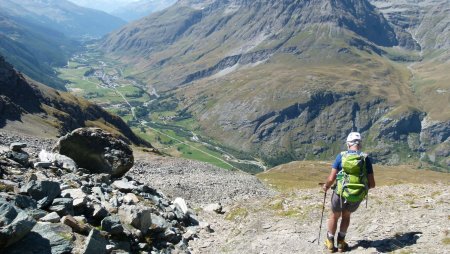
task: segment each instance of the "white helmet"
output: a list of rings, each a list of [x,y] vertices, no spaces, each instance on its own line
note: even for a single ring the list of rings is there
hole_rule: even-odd
[[[353,132],[349,133],[349,134],[347,138],[347,143],[355,143],[359,144],[362,140],[361,135],[359,132]]]

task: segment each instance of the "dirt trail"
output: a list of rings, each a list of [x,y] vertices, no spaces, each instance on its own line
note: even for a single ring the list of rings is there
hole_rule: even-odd
[[[263,198],[256,200],[239,203],[229,207],[230,211],[224,214],[218,214],[201,211],[199,217],[210,223],[213,233],[203,232],[197,240],[189,242],[195,253],[327,253],[322,244],[323,238],[326,234],[326,216],[322,228],[320,246],[317,242],[323,195],[318,189],[297,191],[287,194],[281,194],[274,198]],[[371,190],[368,209],[364,204],[352,215],[352,221],[347,236],[347,240],[352,249],[350,253],[449,253],[450,207],[449,189],[448,185],[440,184],[430,186],[406,184],[389,187],[382,187]],[[329,198],[327,198],[325,215],[329,213]]]

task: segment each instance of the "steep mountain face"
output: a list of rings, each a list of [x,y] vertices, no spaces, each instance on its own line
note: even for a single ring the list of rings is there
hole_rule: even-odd
[[[324,157],[330,158],[341,149],[347,133],[353,129],[362,132],[365,138],[365,148],[378,161],[393,163],[420,158],[444,167],[449,165],[450,110],[442,110],[421,95],[431,91],[439,101],[448,100],[443,105],[449,106],[448,82],[442,71],[448,64],[448,36],[443,36],[436,42],[432,42],[431,33],[448,32],[448,8],[443,1],[415,1],[423,13],[408,27],[405,22],[415,11],[407,6],[403,10],[395,7],[394,1],[373,1],[375,6],[367,1],[344,0],[277,1],[273,0],[255,1],[237,0],[191,1],[181,1],[166,10],[149,16],[110,34],[104,41],[102,47],[108,54],[137,69],[132,75],[144,80],[160,92],[167,92],[184,109],[192,113],[205,133],[229,146],[260,156],[272,164],[297,159]],[[431,75],[437,74],[434,65],[441,71],[430,84]],[[425,27],[433,27],[432,32]]]
[[[118,117],[110,114],[98,106],[64,92],[60,92],[46,86],[40,84],[28,79],[18,72],[0,56],[0,128],[13,129],[39,135],[65,134],[67,132],[80,127],[91,126],[100,127],[123,138],[123,139],[136,144],[141,144],[150,145],[135,136],[128,126]]]
[[[177,0],[142,0],[138,1],[132,2],[125,6],[119,8],[111,12],[113,15],[130,22],[147,16],[151,13],[162,10],[174,4]]]
[[[33,79],[60,90],[65,90],[64,82],[56,77],[53,66],[62,66],[66,64],[71,53],[79,47],[78,43],[68,38],[61,33],[35,24],[27,22],[21,19],[17,19],[3,12],[5,10],[0,10],[0,53],[20,71],[24,73]]]
[[[123,20],[103,12],[78,6],[66,0],[23,0],[19,1],[11,0],[2,0],[0,3],[0,9],[12,16],[23,19],[28,22],[55,30],[64,33],[66,36],[78,38],[83,37],[99,37],[125,24]]]

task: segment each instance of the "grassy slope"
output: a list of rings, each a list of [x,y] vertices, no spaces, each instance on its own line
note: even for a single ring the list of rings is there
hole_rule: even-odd
[[[318,186],[318,183],[323,183],[329,175],[331,168],[331,162],[305,161],[295,161],[290,163],[281,165],[259,174],[256,176],[262,181],[279,190],[286,191],[297,189],[314,188]],[[389,185],[407,183],[430,184],[434,184],[438,182],[446,184],[450,183],[450,174],[437,172],[423,169],[418,170],[416,165],[387,166],[375,164],[374,169],[375,180],[377,185]]]
[[[437,58],[410,66],[413,70],[412,82],[412,86],[425,111],[429,113],[429,117],[434,120],[445,121],[450,121],[450,77],[448,74],[448,70],[450,70],[450,60],[441,59]],[[437,52],[436,54],[450,55],[450,53],[446,52]]]

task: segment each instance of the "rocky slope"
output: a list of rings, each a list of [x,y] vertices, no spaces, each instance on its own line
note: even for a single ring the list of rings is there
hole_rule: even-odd
[[[174,201],[169,200],[160,192],[129,177],[121,178],[113,173],[95,173],[89,170],[77,167],[80,158],[73,159],[58,153],[53,153],[42,150],[37,154],[27,148],[27,143],[19,143],[15,142],[6,147],[2,145],[0,155],[0,253],[99,253],[152,251],[152,253],[189,253],[187,243],[204,228],[209,228],[207,224],[199,222],[194,212],[189,209],[182,198],[178,198]],[[63,153],[62,147],[72,144],[71,155],[83,152],[81,143],[90,146],[86,139],[77,140],[77,147],[73,146],[74,141],[66,138],[83,132],[103,146],[102,151],[92,152],[89,157],[93,165],[114,167],[112,171],[119,170],[120,162],[126,157],[133,159],[132,154],[123,155],[130,149],[125,143],[98,129],[80,129],[68,135],[65,139],[60,139],[56,149]],[[34,144],[41,142],[35,137],[20,136],[21,140],[27,140]],[[99,163],[94,155],[98,155],[108,160]],[[8,133],[2,133],[3,137],[14,139],[18,136],[12,136]],[[43,142],[43,148],[49,143]]]
[[[385,163],[396,163],[414,160],[421,160],[445,169],[449,167],[448,154],[450,114],[448,108],[448,77],[443,73],[449,62],[448,27],[448,7],[445,1],[407,1],[403,4],[396,1],[335,1],[317,0],[304,2],[294,1],[218,1],[181,1],[164,11],[147,17],[110,34],[103,42],[102,49],[112,56],[133,68],[132,75],[145,81],[160,92],[169,91],[162,99],[178,104],[177,110],[190,112],[198,122],[204,133],[223,144],[262,158],[271,165],[297,159],[330,158],[340,150],[347,133],[353,129],[364,133],[366,147],[376,160]],[[421,12],[418,18],[413,18],[419,7]],[[432,34],[440,36],[435,44]]]
[[[98,129],[78,129],[62,138],[55,144],[55,140],[46,140],[37,137],[0,131],[0,253],[90,253],[94,252],[107,253],[150,251],[154,253],[192,253],[193,249],[188,244],[202,232],[213,232],[208,223],[197,217],[192,205],[196,208],[214,201],[229,205],[237,201],[248,200],[259,197],[271,197],[274,193],[261,184],[256,177],[242,173],[230,172],[201,163],[153,156],[147,153],[137,152],[135,167],[124,176],[114,176],[115,171],[123,172],[119,162],[126,158],[130,159],[125,143]],[[94,141],[103,148],[96,151],[91,151],[89,156],[79,157],[85,150],[85,146],[91,147]],[[84,160],[90,160],[94,168],[79,168]],[[168,198],[155,186],[160,186],[174,196]],[[113,171],[97,171],[104,166],[113,166]],[[100,163],[96,156],[108,159]],[[188,203],[177,194],[188,197]],[[51,147],[59,153],[47,152]],[[219,182],[221,178],[227,182]],[[73,159],[64,155],[70,155]]]
[[[87,126],[95,126],[104,128],[115,134],[120,136],[127,140],[136,144],[149,144],[137,137],[131,130],[119,117],[109,114],[98,106],[64,92],[60,92],[28,79],[18,72],[0,56],[0,128],[4,128],[22,133],[29,133],[38,136],[54,137],[59,134],[63,134],[76,128]]]

